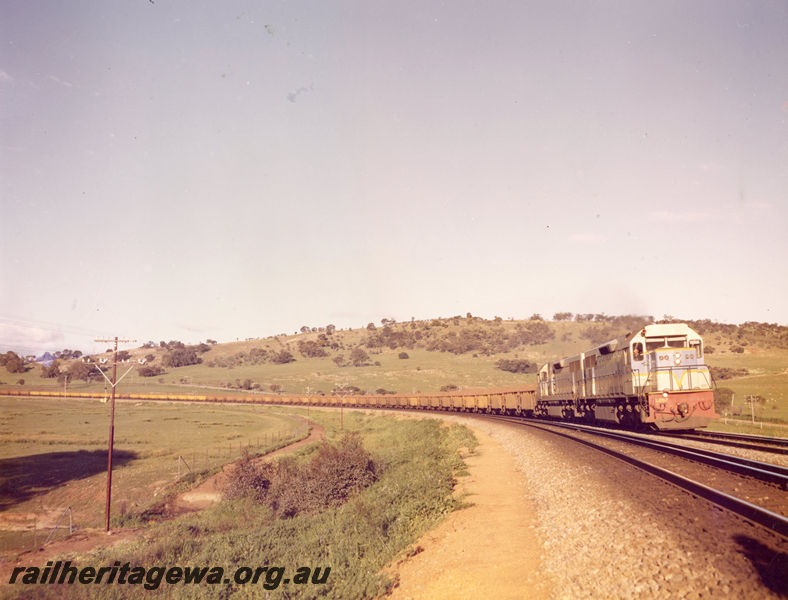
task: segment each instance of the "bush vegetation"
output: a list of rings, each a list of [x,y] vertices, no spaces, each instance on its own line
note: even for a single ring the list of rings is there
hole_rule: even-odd
[[[513,373],[535,373],[537,370],[537,366],[524,359],[501,359],[496,362],[496,368]]]
[[[270,508],[277,517],[288,518],[303,513],[314,514],[326,509],[339,506],[352,496],[373,483],[377,478],[375,465],[369,453],[364,449],[359,435],[350,433],[344,436],[337,445],[323,443],[307,464],[300,465],[291,457],[274,462],[255,462],[246,453],[230,478],[227,494],[230,498],[250,497]]]
[[[749,373],[747,369],[743,368],[714,367],[713,367],[713,366],[709,368],[712,376],[715,380],[733,379],[732,378],[747,376]]]
[[[75,361],[70,364],[67,371],[71,381],[79,380],[89,381],[93,376],[100,377],[102,376],[89,364],[79,361]]]
[[[366,366],[369,360],[369,356],[361,347],[356,347],[351,351],[350,356],[350,361],[354,367]]]
[[[196,351],[188,348],[177,348],[167,352],[162,359],[162,365],[165,367],[179,367],[198,364],[202,363],[202,359],[198,356]]]
[[[323,346],[316,341],[312,340],[307,341],[298,341],[298,350],[305,358],[326,357],[327,353]]]
[[[142,377],[155,377],[164,374],[164,370],[161,366],[155,365],[145,365],[137,368],[137,373]]]
[[[61,375],[60,364],[58,360],[53,360],[49,366],[43,365],[41,367],[41,378],[56,378]]]
[[[9,373],[24,373],[27,369],[24,359],[23,359],[13,351],[8,351],[8,352],[0,354],[0,366],[5,366]]]
[[[271,358],[271,362],[278,364],[284,364],[289,363],[295,361],[295,359],[291,352],[283,348],[282,350],[274,354]]]
[[[282,565],[286,570],[285,577],[292,577],[297,566],[330,567],[331,573],[323,585],[283,585],[271,593],[260,585],[193,585],[183,589],[193,599],[245,597],[321,598],[334,599],[381,597],[393,583],[382,570],[427,531],[460,505],[463,500],[452,495],[456,476],[464,471],[461,453],[471,452],[477,443],[468,429],[458,425],[446,426],[436,420],[398,420],[386,417],[374,417],[346,415],[346,427],[354,418],[374,463],[376,481],[340,504],[328,501],[332,506],[319,511],[303,510],[290,517],[249,495],[227,500],[201,512],[170,521],[150,523],[144,539],[132,545],[117,546],[82,558],[84,564],[111,565],[115,561],[137,565],[222,565],[226,574],[247,565]],[[320,447],[302,458],[301,465],[294,461],[285,461],[282,476],[288,468],[294,473],[315,468],[322,480],[357,481],[357,476],[347,478],[330,473],[332,466],[321,463],[334,455],[312,462],[321,451]],[[117,597],[117,586],[70,586],[69,597],[106,599]],[[362,463],[366,453],[356,448],[348,452],[348,468],[356,473],[369,473]],[[54,586],[40,586],[35,590],[24,590],[40,598],[59,598],[63,592]],[[128,597],[146,597],[153,592],[139,588],[139,592],[126,586]],[[179,586],[160,585],[159,594],[177,593]],[[341,442],[325,453],[341,452]],[[320,501],[336,497],[336,489]]]

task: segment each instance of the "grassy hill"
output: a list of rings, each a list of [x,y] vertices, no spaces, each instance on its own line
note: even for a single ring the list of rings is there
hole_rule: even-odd
[[[124,391],[173,392],[189,393],[208,388],[291,393],[328,393],[340,387],[357,388],[371,394],[379,390],[402,393],[436,392],[451,385],[463,390],[534,385],[534,371],[542,362],[576,353],[640,327],[652,319],[639,316],[574,315],[571,320],[543,321],[536,315],[528,320],[487,320],[471,316],[398,323],[389,320],[361,329],[303,328],[301,333],[229,343],[186,346],[177,342],[150,343],[129,351],[131,361],[147,358],[145,369],[138,366],[120,385]],[[788,421],[788,327],[759,323],[734,325],[703,321],[686,321],[703,336],[707,347],[706,361],[713,367],[717,385],[723,389],[723,406],[733,400],[734,410],[748,396],[754,396],[761,417]],[[30,365],[26,373],[9,373],[0,366],[0,385],[18,387],[17,379],[25,379],[24,387],[47,388],[64,387],[63,377],[42,378],[40,365]],[[89,382],[72,377],[68,384],[71,390],[104,390],[104,380],[95,371]],[[61,372],[74,368],[75,361],[60,361]],[[146,371],[158,374],[142,377]],[[127,369],[119,365],[119,375]]]

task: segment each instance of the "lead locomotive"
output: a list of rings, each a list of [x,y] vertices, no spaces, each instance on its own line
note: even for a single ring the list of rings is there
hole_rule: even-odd
[[[703,358],[703,343],[701,337],[685,323],[648,325],[636,333],[631,333],[579,354],[543,365],[538,374],[535,414],[539,416],[618,423],[629,428],[644,426],[659,429],[690,429],[706,426],[710,421],[719,417],[715,411],[711,376]]]

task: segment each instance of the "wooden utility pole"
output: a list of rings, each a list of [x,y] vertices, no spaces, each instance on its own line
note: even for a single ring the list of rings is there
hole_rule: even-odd
[[[133,342],[137,340],[119,340],[116,335],[113,339],[98,339],[93,341],[100,342],[114,342],[113,361],[112,378],[109,382],[112,388],[111,403],[111,410],[109,432],[107,478],[105,516],[105,531],[109,534],[110,526],[110,512],[111,494],[112,472],[112,460],[114,441],[115,392],[117,383],[117,360],[118,342],[126,343]],[[133,367],[133,366],[120,378],[122,379]],[[106,374],[100,369],[101,374],[106,378]]]

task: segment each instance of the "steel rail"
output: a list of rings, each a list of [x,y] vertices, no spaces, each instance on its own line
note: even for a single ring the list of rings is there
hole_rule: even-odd
[[[773,444],[788,447],[788,438],[782,437],[771,437],[754,434],[733,433],[709,431],[696,431],[690,435],[702,437],[712,437],[726,439],[748,441]]]
[[[547,425],[589,433],[646,447],[678,456],[742,475],[749,476],[759,480],[781,485],[784,489],[788,489],[788,468],[773,464],[735,456],[728,454],[657,440],[648,439],[635,435],[577,424],[555,423],[539,423]]]
[[[692,433],[679,433],[661,432],[657,435],[661,437],[672,437],[678,439],[684,439],[752,450],[783,455],[788,454],[788,439],[753,435],[749,434],[735,434],[700,431],[696,431]]]
[[[673,472],[596,443],[545,427],[543,423],[535,423],[524,420],[498,417],[494,420],[502,420],[535,428],[569,439],[600,451],[652,474],[678,487],[713,503],[788,539],[788,518],[690,479]]]

